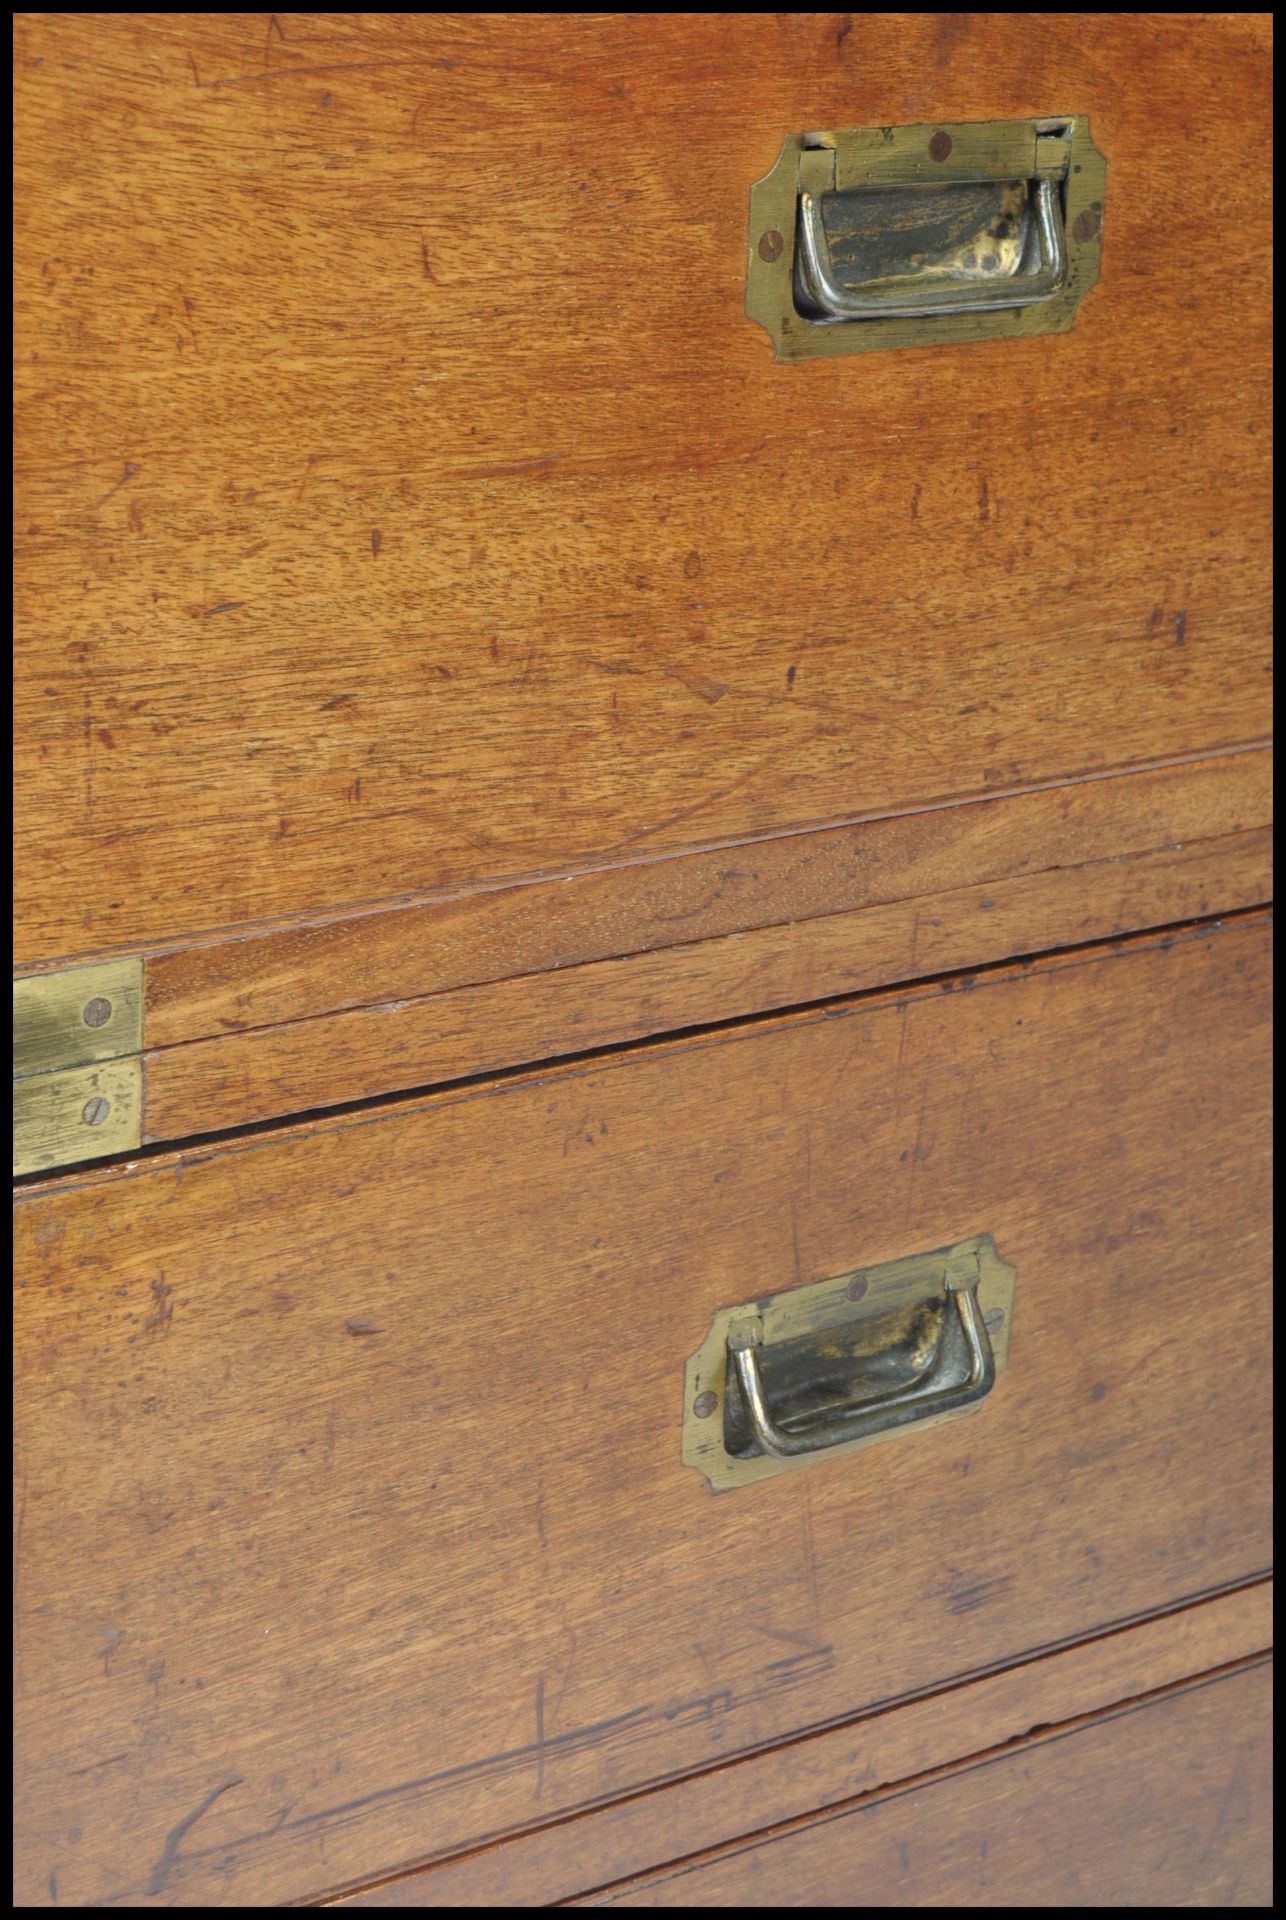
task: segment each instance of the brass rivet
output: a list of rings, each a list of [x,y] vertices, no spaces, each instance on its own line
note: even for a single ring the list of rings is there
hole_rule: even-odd
[[[850,1279],[846,1289],[847,1297],[854,1302],[862,1299],[868,1290],[869,1282],[865,1275],[857,1274]]]
[[[710,1391],[704,1391],[697,1396],[693,1404],[693,1413],[695,1417],[704,1419],[714,1412],[718,1404],[717,1395]]]
[[[773,262],[781,256],[784,248],[784,241],[780,232],[774,229],[765,232],[759,241],[758,250],[760,258],[766,262]]]
[[[82,1119],[88,1126],[96,1126],[102,1124],[108,1116],[111,1110],[109,1101],[101,1095],[94,1095],[85,1105],[82,1111]]]
[[[1100,223],[1098,214],[1090,207],[1079,213],[1073,225],[1073,236],[1079,242],[1088,242],[1098,235]]]
[[[100,996],[91,999],[85,1006],[82,1013],[82,1018],[85,1025],[91,1028],[98,1028],[104,1025],[110,1018],[113,1010],[111,1000]]]
[[[987,1311],[984,1315],[984,1323],[989,1331],[995,1331],[1004,1324],[1005,1314],[1003,1308],[995,1307]]]
[[[932,137],[929,143],[928,150],[932,159],[939,162],[945,161],[949,156],[952,150],[953,144],[951,137],[943,131],[938,131]]]

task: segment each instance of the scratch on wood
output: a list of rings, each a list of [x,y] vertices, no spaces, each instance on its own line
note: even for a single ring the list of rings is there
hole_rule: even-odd
[[[467,478],[507,477],[550,470],[561,461],[562,455],[555,453],[519,461],[469,466],[457,469],[459,476]]]
[[[147,1886],[148,1895],[154,1896],[162,1891],[179,1857],[179,1847],[186,1834],[214,1805],[224,1794],[243,1781],[244,1776],[229,1776],[209,1792],[196,1808],[177,1823],[168,1835],[162,1854],[153,1868]]]
[[[144,1324],[144,1332],[168,1333],[173,1317],[172,1287],[166,1283],[162,1273],[161,1277],[151,1280],[150,1287],[154,1304]]]
[[[538,1800],[542,1797],[544,1780],[545,1754],[544,1687],[544,1675],[537,1679],[535,1708],[536,1722],[536,1778],[535,1795]]]
[[[140,470],[140,463],[126,461],[124,464],[121,478],[99,499],[93,503],[95,509],[100,508],[134,477]]]
[[[220,603],[202,611],[200,617],[205,618],[242,607],[246,603],[237,599]]]

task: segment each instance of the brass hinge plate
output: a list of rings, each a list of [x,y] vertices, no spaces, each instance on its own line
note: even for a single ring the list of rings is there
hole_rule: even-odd
[[[131,958],[25,977],[13,982],[13,1174],[45,1171],[132,1150],[141,1144],[142,1082],[143,961]]]

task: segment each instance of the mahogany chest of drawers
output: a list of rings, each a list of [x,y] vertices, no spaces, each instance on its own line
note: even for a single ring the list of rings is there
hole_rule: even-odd
[[[1268,1135],[1270,868],[1266,15],[24,15],[16,18],[15,1898],[18,1905],[1267,1905],[1269,1894]]]

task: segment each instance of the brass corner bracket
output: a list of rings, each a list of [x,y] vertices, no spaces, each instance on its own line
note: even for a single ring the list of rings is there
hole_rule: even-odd
[[[143,1069],[142,1065],[143,959],[128,958],[23,977],[13,982],[13,1175],[45,1171],[132,1150],[141,1144]]]

